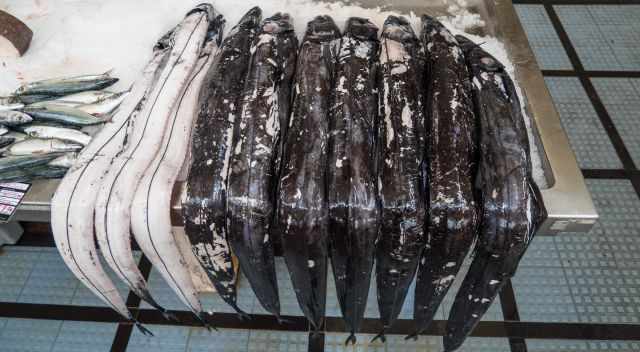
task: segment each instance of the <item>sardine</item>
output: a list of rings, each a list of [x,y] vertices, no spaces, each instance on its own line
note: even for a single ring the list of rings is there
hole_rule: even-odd
[[[100,90],[109,87],[118,81],[118,78],[111,77],[111,70],[101,74],[48,79],[25,84],[18,88],[14,94],[19,96],[30,95],[35,95],[62,96],[90,90]]]
[[[6,134],[2,136],[0,136],[0,148],[4,148],[4,147],[8,146],[16,141],[16,139],[12,137],[6,137]]]
[[[0,111],[0,124],[6,126],[15,126],[25,124],[34,121],[32,117],[22,112],[13,110],[6,111]]]
[[[0,182],[31,182],[38,179],[51,179],[63,177],[67,171],[67,168],[56,167],[45,164],[43,165],[36,165],[8,171],[0,172]]]
[[[63,96],[51,101],[57,103],[61,102],[64,103],[72,103],[80,105],[83,104],[91,104],[103,101],[115,95],[121,93],[117,93],[105,90],[93,90],[89,91],[85,91],[78,93]]]
[[[21,130],[29,136],[44,139],[57,139],[76,143],[84,146],[88,145],[91,140],[91,136],[88,135],[79,130],[60,127],[38,124],[30,124],[22,127]]]
[[[5,150],[4,155],[17,156],[37,155],[41,154],[62,153],[81,150],[83,145],[57,139],[30,138],[25,140],[15,143]]]
[[[70,152],[62,155],[52,160],[47,164],[52,167],[64,168],[68,169],[72,167],[76,161],[78,156],[78,152]]]
[[[213,284],[221,298],[237,311],[242,318],[247,316],[236,304],[236,277],[229,245],[227,240],[226,217],[226,194],[229,161],[231,157],[233,135],[237,133],[242,92],[247,68],[251,55],[249,50],[258,29],[261,19],[261,9],[256,7],[249,11],[231,31],[223,43],[213,65],[207,74],[198,103],[199,110],[192,137],[191,155],[192,161],[189,171],[186,189],[187,197],[182,206],[185,231],[190,240],[192,250]]]
[[[327,141],[329,132],[329,107],[337,57],[337,42],[341,38],[340,31],[330,16],[319,16],[309,22],[298,56],[292,116],[286,138],[283,159],[283,167],[279,187],[277,232],[281,235],[283,253],[298,301],[300,307],[316,332],[322,329],[325,313],[328,250],[327,246],[328,226],[328,210],[326,204]]]
[[[97,124],[106,122],[105,120],[95,117],[92,115],[78,109],[52,104],[50,104],[45,107],[26,107],[23,111],[32,117],[37,121],[49,121],[66,125],[81,126],[85,126]]]
[[[125,98],[129,91],[123,91],[125,92],[116,93],[109,97],[101,101],[90,104],[82,105],[77,106],[77,110],[78,109],[94,116],[101,117],[111,114],[122,102]]]
[[[266,310],[280,319],[280,307],[273,252],[273,237],[271,232],[280,166],[280,161],[284,127],[288,125],[291,84],[295,70],[298,43],[294,31],[292,21],[288,14],[278,13],[264,20],[259,33],[250,49],[252,56],[245,81],[239,125],[238,135],[234,136],[233,154],[230,161],[230,173],[228,181],[227,213],[228,239],[233,251],[237,255],[242,271],[247,277],[259,301]]]
[[[417,326],[416,336],[430,325],[437,310],[455,278],[476,234],[477,212],[473,188],[473,179],[475,172],[475,124],[470,84],[463,54],[455,38],[439,21],[425,15],[422,19],[422,35],[423,44],[427,51],[427,79],[426,128],[428,137],[426,141],[426,158],[428,165],[427,176],[429,187],[427,197],[429,208],[427,220],[427,243],[420,262],[415,291],[414,320]]]
[[[46,155],[39,155],[17,156],[9,156],[0,158],[0,172],[4,173],[13,170],[27,168],[39,165],[44,165],[61,155],[59,154],[48,154]]]
[[[366,19],[352,17],[347,22],[339,51],[334,84],[331,100],[328,169],[329,245],[337,294],[342,314],[350,333],[346,343],[356,343],[355,335],[363,319],[368,295],[380,220],[379,201],[377,193],[378,179],[376,166],[377,160],[378,97],[376,90],[379,43],[377,36],[378,27]]]
[[[378,165],[381,183],[380,195],[381,207],[381,221],[380,237],[376,246],[376,275],[378,306],[384,330],[378,335],[384,342],[384,334],[397,318],[402,308],[410,285],[413,280],[426,241],[424,231],[426,213],[425,192],[423,178],[425,134],[424,123],[424,81],[425,53],[409,22],[403,17],[389,16],[386,20],[382,31],[380,61],[381,80],[378,86],[380,117],[379,140],[381,151],[381,159]]]
[[[450,311],[444,343],[445,351],[452,351],[458,348],[481,319],[507,281],[515,274],[518,264],[540,225],[546,217],[546,211],[538,188],[533,180],[529,142],[519,99],[514,84],[502,64],[480,47],[464,37],[456,36],[465,54],[467,64],[471,72],[470,79],[473,83],[473,97],[479,128],[479,165],[475,184],[481,203],[481,223],[474,258]]]

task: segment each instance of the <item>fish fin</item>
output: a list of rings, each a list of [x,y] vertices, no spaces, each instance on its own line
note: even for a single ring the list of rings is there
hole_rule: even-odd
[[[205,312],[201,312],[199,313],[195,313],[193,314],[197,317],[196,318],[206,329],[210,331],[212,330],[219,331],[216,327],[212,325],[208,322],[208,318],[209,314]]]
[[[355,335],[355,332],[351,332],[351,333],[347,339],[345,341],[345,346],[348,346],[349,344],[354,345],[357,343],[357,339]]]
[[[418,331],[412,333],[411,334],[406,336],[405,339],[405,340],[409,340],[411,339],[415,341],[417,340],[420,332]]]
[[[135,325],[139,330],[141,332],[145,335],[148,336],[155,336],[151,331],[142,325],[143,324],[136,320],[133,321]]]
[[[372,343],[379,339],[382,343],[386,343],[386,338],[385,333],[386,329],[382,328],[384,329],[374,337],[370,342],[371,343]]]
[[[105,76],[110,77],[114,70],[114,68],[110,68],[110,69],[101,74],[101,75]]]

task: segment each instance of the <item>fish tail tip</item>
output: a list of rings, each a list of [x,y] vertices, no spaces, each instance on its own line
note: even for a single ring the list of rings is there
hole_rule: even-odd
[[[355,345],[357,343],[357,339],[355,335],[355,332],[351,332],[349,336],[345,341],[345,346],[351,345]]]
[[[386,329],[384,329],[374,337],[370,342],[372,343],[378,340],[379,339],[382,343],[386,343],[386,338],[385,333]]]
[[[142,334],[146,336],[156,336],[140,322],[136,320],[135,320],[133,321],[135,325]]]

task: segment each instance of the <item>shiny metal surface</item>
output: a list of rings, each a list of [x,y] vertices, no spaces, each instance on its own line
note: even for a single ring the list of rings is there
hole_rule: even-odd
[[[504,43],[516,70],[516,78],[525,96],[526,109],[532,117],[537,139],[535,142],[541,151],[545,176],[550,187],[541,191],[549,216],[539,231],[539,235],[552,235],[562,231],[579,232],[586,232],[593,226],[598,217],[590,195],[551,98],[526,36],[511,1],[507,0],[466,0],[467,8],[470,12],[479,14],[486,24],[483,28],[476,29],[476,34],[486,34],[495,36]],[[58,183],[57,181],[43,181],[35,183],[23,202],[15,218],[22,221],[49,221],[49,202]],[[412,12],[418,15],[425,13],[438,16],[447,14],[447,8],[452,4],[458,4],[455,0],[426,1],[422,0],[398,0],[390,2],[382,0],[358,0],[358,5],[366,7],[378,7],[407,14]],[[180,195],[181,185],[177,185],[173,196],[172,217],[176,223],[180,217]],[[346,4],[351,1],[341,1]]]

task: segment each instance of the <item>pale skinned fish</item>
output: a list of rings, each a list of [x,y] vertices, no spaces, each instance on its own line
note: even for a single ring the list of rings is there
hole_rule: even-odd
[[[70,142],[57,139],[30,138],[11,145],[5,150],[4,155],[21,156],[45,154],[57,153],[61,153],[80,150],[83,146],[80,144]]]
[[[80,144],[84,146],[88,145],[91,140],[91,136],[79,130],[60,127],[38,124],[34,124],[23,127],[22,129],[23,132],[32,137],[47,139],[56,139],[63,140]]]
[[[23,85],[16,90],[15,95],[23,96],[26,95],[39,95],[60,96],[72,94],[89,90],[98,90],[103,89],[117,82],[117,78],[111,77],[111,70],[101,74],[77,76],[62,78],[57,78],[49,79],[28,83]]]
[[[34,121],[32,117],[20,111],[13,110],[9,110],[3,111],[0,110],[0,124],[6,126],[15,126],[25,124]]]

